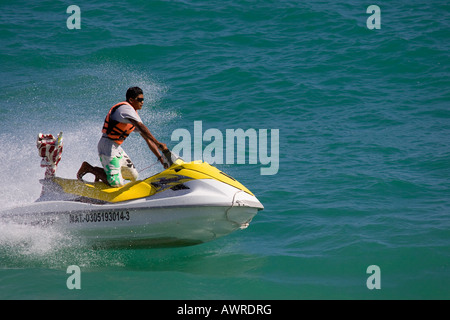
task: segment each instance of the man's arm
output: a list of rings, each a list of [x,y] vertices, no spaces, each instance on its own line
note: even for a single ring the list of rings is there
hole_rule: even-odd
[[[166,144],[160,142],[153,136],[148,128],[141,122],[131,119],[129,119],[131,123],[135,126],[148,145],[150,149],[160,161],[164,166],[164,161],[162,155],[160,154],[158,149],[162,150],[166,150],[167,148]]]

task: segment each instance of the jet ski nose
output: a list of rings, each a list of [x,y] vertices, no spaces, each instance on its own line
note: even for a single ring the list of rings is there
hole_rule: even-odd
[[[251,195],[244,191],[240,190],[234,194],[231,206],[227,209],[226,214],[226,218],[231,222],[233,222],[239,225],[239,228],[243,229],[247,228],[252,219],[255,215],[255,209],[263,211],[264,207],[258,199],[253,195]]]

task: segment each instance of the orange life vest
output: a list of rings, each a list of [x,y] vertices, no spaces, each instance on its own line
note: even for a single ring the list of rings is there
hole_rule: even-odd
[[[112,107],[108,113],[105,119],[104,125],[102,131],[104,133],[108,136],[108,138],[114,141],[118,144],[122,144],[125,139],[127,138],[130,133],[134,131],[135,127],[131,124],[126,123],[122,123],[111,119],[112,114],[117,110],[117,108],[123,105],[127,105],[131,106],[132,105],[125,101],[117,104]]]

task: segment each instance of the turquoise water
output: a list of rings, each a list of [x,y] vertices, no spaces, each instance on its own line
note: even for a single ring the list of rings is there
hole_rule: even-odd
[[[94,1],[18,1],[0,4],[0,110],[2,153],[0,199],[5,208],[32,203],[39,195],[42,170],[35,143],[37,133],[64,133],[65,147],[57,175],[73,178],[83,160],[99,165],[96,147],[105,113],[112,105],[123,99],[127,88],[136,84],[144,89],[146,100],[141,116],[155,136],[172,148],[179,142],[170,140],[175,129],[184,128],[194,134],[194,121],[202,121],[203,131],[212,128],[225,133],[227,129],[279,129],[279,144],[269,145],[269,152],[279,150],[279,170],[273,175],[261,175],[262,163],[225,163],[216,165],[251,189],[265,206],[246,230],[194,247],[128,250],[92,250],[68,235],[5,223],[0,224],[0,299],[450,299],[450,58],[450,5],[445,1],[379,1],[375,3],[320,1],[135,1]],[[137,133],[122,145],[141,171],[156,160]],[[81,29],[68,30],[66,8],[75,3],[81,10]],[[381,8],[381,29],[368,29],[366,8],[373,3]],[[69,290],[66,285],[69,265],[79,265],[81,272],[81,290]],[[381,289],[369,289],[366,284],[370,275],[366,271],[371,264],[380,267]],[[140,174],[149,176],[161,169],[153,166]]]

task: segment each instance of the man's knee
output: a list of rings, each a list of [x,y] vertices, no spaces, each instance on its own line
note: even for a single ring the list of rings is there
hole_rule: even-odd
[[[124,179],[132,181],[136,181],[138,179],[139,175],[138,171],[133,167],[134,168],[126,167],[122,167],[121,170],[122,175]]]
[[[119,175],[118,174],[116,175],[108,175],[107,178],[108,184],[112,187],[119,187],[123,186],[123,182]]]

